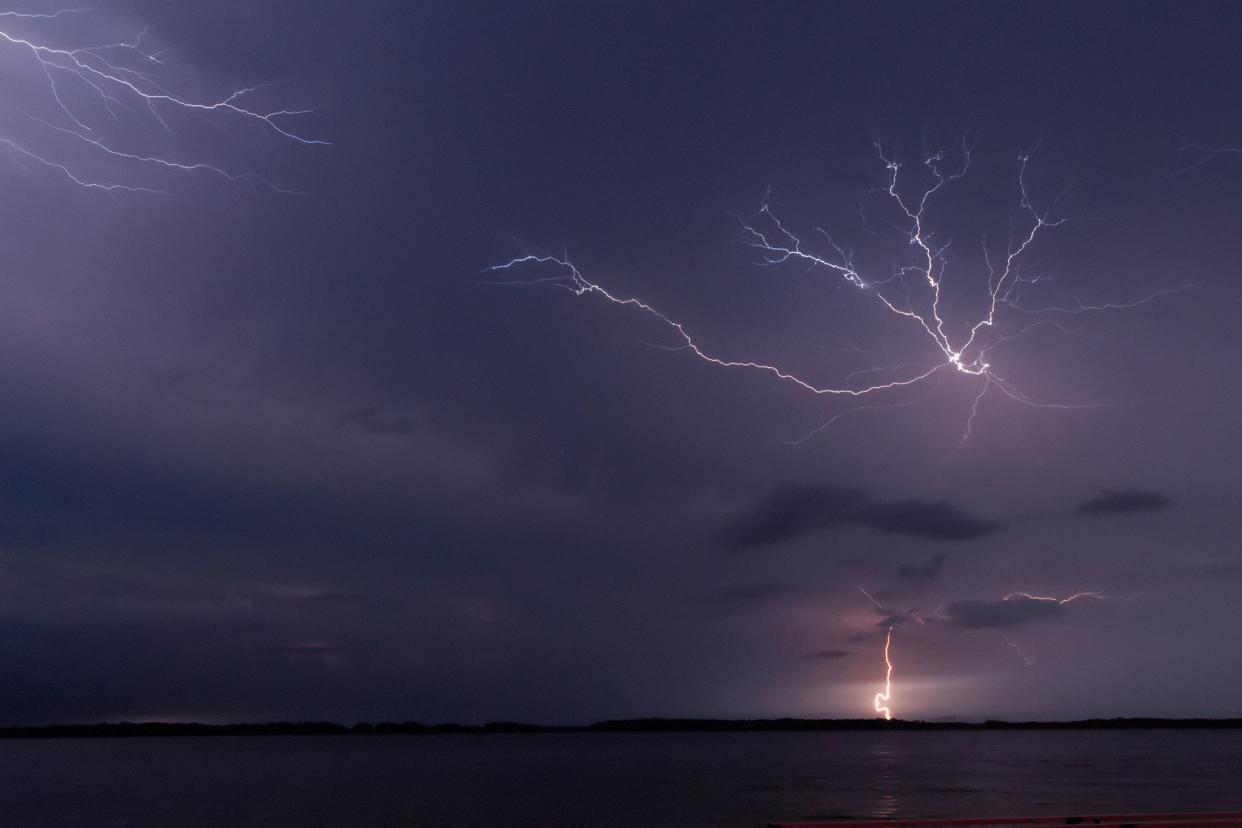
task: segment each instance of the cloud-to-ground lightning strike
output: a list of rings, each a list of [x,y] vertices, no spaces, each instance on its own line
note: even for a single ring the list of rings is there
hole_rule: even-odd
[[[100,165],[120,164],[157,173],[208,173],[229,181],[254,180],[278,192],[302,195],[280,187],[254,172],[233,172],[202,159],[178,160],[124,147],[125,141],[115,136],[117,124],[133,127],[144,121],[156,130],[172,135],[183,126],[172,115],[208,117],[222,124],[224,117],[251,124],[301,145],[325,145],[329,142],[302,134],[293,124],[312,110],[255,106],[262,85],[234,89],[211,99],[175,93],[167,87],[165,51],[148,45],[150,29],[143,29],[128,39],[80,44],[90,26],[75,27],[72,34],[66,24],[98,14],[94,9],[74,7],[41,13],[0,10],[0,53],[31,69],[31,78],[8,80],[12,83],[27,82],[43,88],[46,99],[39,104],[42,114],[28,111],[2,88],[5,121],[0,146],[16,161],[38,164],[77,186],[92,190],[155,193],[166,192],[133,175],[99,172]],[[10,131],[10,122],[20,122],[39,136],[21,138]],[[81,153],[66,153],[62,147],[77,145]]]
[[[898,623],[911,618],[922,625],[927,622],[913,610],[909,610],[903,613],[896,613],[897,619],[888,624],[885,637],[884,656],[886,669],[884,690],[876,693],[873,699],[873,705],[876,713],[883,715],[886,721],[892,718],[889,702],[891,702],[893,665],[891,659],[891,646],[893,632]],[[894,611],[886,607],[867,590],[859,585],[858,590],[876,607],[877,612],[890,618],[894,618]]]
[[[744,368],[766,373],[818,396],[846,398],[867,397],[921,385],[949,370],[979,380],[962,433],[962,443],[971,437],[982,401],[992,389],[1016,403],[1037,408],[1067,409],[1093,407],[1091,403],[1071,404],[1042,400],[1020,390],[990,362],[994,350],[1045,324],[1056,326],[1056,320],[1043,315],[1075,315],[1091,312],[1135,307],[1182,288],[1168,288],[1133,302],[1057,307],[1030,307],[1021,302],[1023,288],[1045,279],[1020,274],[1021,261],[1046,233],[1067,221],[1038,206],[1028,186],[1029,151],[1019,155],[1016,175],[1020,215],[1006,247],[998,256],[983,242],[987,289],[981,314],[964,322],[946,322],[942,299],[948,266],[948,242],[941,244],[929,226],[929,211],[939,192],[967,174],[974,149],[969,136],[962,143],[956,164],[943,152],[925,153],[921,163],[930,183],[911,194],[905,182],[903,164],[874,144],[885,176],[878,191],[897,212],[899,237],[914,257],[883,278],[872,278],[856,265],[853,253],[820,227],[816,229],[824,252],[813,252],[776,213],[767,198],[753,216],[739,216],[739,242],[758,251],[760,264],[772,266],[795,263],[840,279],[846,285],[872,296],[884,311],[914,326],[930,347],[926,358],[915,366],[900,363],[883,369],[896,378],[870,383],[852,383],[858,371],[834,385],[812,381],[775,365],[756,360],[728,358],[707,351],[680,322],[637,297],[620,295],[587,278],[566,255],[528,254],[489,268],[489,273],[551,267],[551,274],[499,282],[510,285],[552,285],[639,310],[664,324],[680,341],[672,350],[686,350],[702,361],[726,368]],[[834,415],[795,444],[817,434],[848,412],[909,405],[909,401],[854,406]]]
[[[891,719],[892,672],[893,668],[891,649],[893,634],[896,627],[912,620],[921,626],[940,623],[954,623],[954,617],[946,611],[946,606],[942,605],[929,615],[920,614],[916,609],[898,610],[886,606],[864,587],[859,586],[858,590],[870,601],[880,619],[877,625],[885,630],[884,658],[886,671],[884,690],[875,694],[873,704],[875,711],[887,719]],[[1073,593],[1065,597],[1039,595],[1015,590],[1004,595],[999,602],[1036,602],[1055,612],[1060,612],[1059,608],[1086,599],[1098,601],[1131,600],[1136,596],[1119,599],[1099,591],[1086,591]],[[1003,631],[997,631],[1003,641],[1027,667],[1033,666],[1037,661]],[[967,626],[966,632],[979,632]]]
[[[873,700],[875,711],[883,716],[885,720],[892,720],[891,710],[888,705],[891,700],[893,666],[890,655],[891,644],[892,640],[893,626],[889,626],[886,634],[884,654],[886,669],[884,690],[876,693]]]

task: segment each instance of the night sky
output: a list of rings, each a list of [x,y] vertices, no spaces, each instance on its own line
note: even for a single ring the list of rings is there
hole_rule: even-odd
[[[258,82],[264,107],[317,110],[281,122],[333,146],[308,145],[227,113],[170,113],[167,132],[138,106],[109,113],[86,89],[66,87],[83,116],[126,151],[261,175],[234,180],[105,158],[47,123],[70,128],[27,50],[0,39],[0,135],[94,180],[135,183],[163,194],[85,188],[0,141],[0,723],[145,719],[528,720],[560,724],[629,716],[873,716],[891,627],[894,716],[935,719],[1242,715],[1241,516],[1242,153],[1194,149],[1242,147],[1242,7],[1232,3],[490,3],[317,0],[124,0],[67,19],[0,19],[0,29],[71,47],[117,41],[149,26],[162,78],[188,97],[216,98]],[[546,270],[486,271],[518,256],[567,254],[588,280],[658,307],[722,360],[765,362],[825,384],[880,366],[933,365],[944,354],[841,277],[794,263],[768,267],[739,238],[739,221],[765,204],[821,254],[827,229],[875,281],[910,261],[874,142],[916,179],[929,147],[955,159],[965,134],[975,146],[968,175],[937,193],[928,214],[946,253],[944,309],[956,337],[987,296],[984,238],[994,254],[1024,227],[1017,172],[1025,151],[1031,200],[1068,221],[1043,233],[1021,261],[1032,306],[1126,304],[1178,287],[1134,308],[1059,315],[992,354],[994,367],[1041,408],[989,391],[962,441],[980,378],[949,370],[927,384],[856,400],[815,395],[764,372],[705,364],[651,314],[531,281]]]

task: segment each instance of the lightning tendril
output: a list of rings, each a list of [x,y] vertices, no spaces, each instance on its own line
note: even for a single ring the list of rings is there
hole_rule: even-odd
[[[0,11],[0,54],[14,70],[6,69],[5,88],[1,88],[0,147],[15,161],[37,164],[80,188],[108,192],[166,193],[136,176],[141,168],[153,173],[208,173],[230,182],[252,180],[283,194],[307,195],[279,186],[255,172],[233,171],[201,159],[177,159],[124,146],[128,143],[147,145],[151,137],[140,132],[143,127],[171,136],[184,130],[200,129],[204,120],[217,129],[231,122],[253,125],[272,135],[304,146],[326,146],[330,142],[304,133],[296,124],[314,111],[310,109],[259,105],[271,83],[234,88],[217,96],[199,96],[172,92],[167,51],[151,44],[151,28],[143,28],[128,38],[83,42],[91,28],[111,31],[113,24],[92,19],[95,9],[74,7],[47,12]],[[41,88],[44,98],[36,104],[38,114],[17,103],[11,89]],[[134,172],[100,172],[110,166],[127,165]],[[86,21],[71,27],[70,21]]]
[[[925,152],[920,165],[931,183],[910,190],[901,163],[877,141],[874,146],[884,175],[880,195],[897,210],[899,235],[914,256],[882,279],[865,273],[850,250],[822,228],[816,228],[820,249],[814,250],[777,214],[767,196],[754,216],[738,216],[740,243],[755,250],[762,266],[797,264],[871,296],[883,311],[911,325],[929,347],[922,364],[905,363],[853,373],[836,383],[817,382],[765,361],[723,356],[703,346],[679,321],[640,298],[617,293],[586,277],[567,255],[528,253],[487,269],[490,273],[527,272],[531,276],[501,279],[498,284],[528,286],[547,285],[633,309],[657,320],[673,334],[677,344],[669,350],[684,350],[700,360],[724,368],[762,372],[813,395],[850,400],[895,392],[930,382],[946,372],[964,375],[978,382],[961,437],[962,444],[972,436],[981,404],[990,390],[1026,407],[1065,410],[1096,407],[1095,403],[1066,403],[1041,399],[1020,389],[991,362],[995,349],[1044,324],[1060,327],[1052,317],[1137,307],[1187,287],[1166,288],[1134,301],[1033,308],[1022,300],[1023,288],[1046,279],[1022,274],[1020,264],[1047,234],[1068,220],[1037,204],[1028,182],[1032,151],[1019,154],[1016,177],[1019,213],[1008,243],[997,256],[983,240],[987,289],[981,314],[964,322],[947,320],[942,300],[946,279],[949,243],[941,243],[930,228],[930,212],[940,192],[968,173],[975,148],[968,134],[952,159],[944,152]],[[794,444],[818,434],[849,412],[905,406],[909,401],[856,405],[834,415]],[[855,382],[859,377],[882,370],[888,375],[880,381]],[[1006,324],[1009,316],[1028,317],[1017,325]]]

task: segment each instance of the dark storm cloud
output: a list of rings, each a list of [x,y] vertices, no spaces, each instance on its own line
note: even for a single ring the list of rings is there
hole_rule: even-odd
[[[296,607],[350,607],[365,603],[371,596],[360,592],[306,587],[276,586],[254,591],[249,597],[256,601]]]
[[[724,528],[718,535],[718,543],[725,549],[742,550],[769,545],[793,539],[818,530],[841,525],[863,525],[881,533],[907,535],[934,540],[970,540],[993,534],[1006,528],[1005,524],[973,517],[957,506],[946,501],[930,501],[914,498],[873,502],[863,490],[826,485],[804,487],[784,486],[762,500],[745,514]]]
[[[53,527],[37,524],[0,522],[0,548],[8,547],[33,548],[45,546],[53,542],[59,536],[59,531]]]
[[[978,538],[999,532],[1006,528],[1005,524],[973,517],[958,507],[946,501],[928,501],[912,498],[876,504],[861,511],[855,518],[856,522],[863,524],[883,533],[910,535],[938,540],[965,540]]]
[[[36,558],[9,555],[0,559],[10,604],[23,600],[44,605],[108,612],[114,616],[135,614],[172,619],[180,617],[335,617],[357,608],[369,599],[360,593],[300,585],[264,584],[207,584],[198,579],[173,575],[130,571],[126,568],[69,559],[57,554]]]
[[[812,487],[782,487],[764,499],[743,516],[725,528],[719,535],[719,542],[725,548],[739,550],[773,544],[792,539],[813,531],[848,521],[868,500],[867,494],[860,490],[827,485]]]
[[[1047,618],[1059,617],[1066,613],[1068,606],[1053,600],[1042,600],[1018,596],[997,601],[969,601],[953,602],[946,605],[943,611],[949,623],[967,629],[981,629],[1016,626]]]
[[[197,94],[229,93],[236,84],[287,78],[291,83],[254,93],[253,101],[317,110],[300,123],[335,142],[331,149],[290,146],[229,127],[186,146],[154,125],[128,135],[128,115],[105,129],[130,149],[195,158],[201,151],[234,171],[263,173],[323,200],[280,197],[255,182],[179,178],[175,198],[80,191],[54,170],[0,158],[0,721],[176,716],[577,721],[649,713],[790,711],[836,716],[823,677],[856,659],[810,648],[855,647],[872,682],[886,625],[904,624],[901,650],[943,676],[974,664],[923,639],[948,630],[946,617],[926,629],[905,608],[877,610],[854,591],[866,579],[941,588],[929,556],[1003,528],[984,519],[1023,511],[1071,513],[1095,484],[1066,499],[1061,481],[1142,481],[1152,467],[1226,500],[1235,471],[1237,385],[1224,382],[1239,351],[1237,167],[1199,168],[1151,193],[1174,123],[1186,141],[1242,136],[1232,85],[1187,83],[1237,63],[1239,8],[1222,4],[1218,14],[1116,15],[1107,5],[1067,4],[1056,16],[1014,5],[994,14],[945,15],[916,4],[492,4],[484,15],[461,3],[103,0],[134,19],[96,38],[93,14],[63,18],[80,44],[132,38],[146,25]],[[684,353],[617,347],[631,340],[669,343],[628,309],[575,302],[567,290],[480,288],[477,272],[512,255],[514,234],[559,247],[566,242],[588,277],[666,309],[726,359],[770,358],[820,379],[930,354],[907,352],[900,326],[874,328],[871,293],[833,288],[796,268],[753,270],[753,257],[728,245],[731,209],[748,209],[770,182],[793,222],[842,234],[843,244],[900,218],[869,198],[859,227],[854,196],[883,181],[871,138],[878,130],[918,172],[918,134],[993,122],[965,189],[946,188],[941,239],[994,239],[1002,251],[1012,205],[1014,152],[1043,129],[1049,135],[1031,170],[1032,196],[1045,206],[1064,171],[1084,170],[1091,209],[1110,216],[1040,238],[1040,266],[1089,302],[1132,300],[1166,286],[1175,269],[1210,282],[1212,302],[1148,303],[1136,312],[1072,317],[1101,336],[1088,345],[1035,329],[1004,370],[1030,374],[1030,392],[1112,404],[1141,391],[1146,404],[1091,412],[1029,411],[990,387],[974,436],[946,467],[945,450],[959,435],[978,379],[948,371],[934,399],[889,411],[850,416],[795,451],[766,441],[823,415],[819,400],[745,371],[715,370]],[[970,597],[1000,596],[1045,566],[1052,582],[1119,571],[1135,560],[1203,559],[1169,571],[1196,580],[1194,593],[1168,591],[1168,615],[1098,633],[1100,686],[1031,672],[1029,699],[1015,698],[1003,681],[1014,665],[996,657],[971,692],[938,694],[954,713],[1117,714],[1129,702],[1172,713],[1235,713],[1231,695],[1197,690],[1238,678],[1222,648],[1238,648],[1229,574],[1240,517],[1224,507],[1168,535],[1090,538],[1088,518],[1021,526],[1002,566],[972,569]],[[865,556],[707,559],[686,551],[722,527],[720,545],[737,550],[857,536],[893,549],[877,566]],[[946,303],[975,302],[985,268],[977,243],[955,245]],[[47,80],[0,71],[0,131],[33,129],[17,107]],[[762,664],[729,635],[704,638],[685,611],[733,626],[783,664]],[[955,611],[962,626],[1052,609],[965,603]],[[1081,614],[1015,629],[1052,651]],[[1168,688],[1132,678],[1154,658],[1178,663]],[[77,164],[111,174],[90,146],[62,135]],[[721,518],[716,492],[756,492]],[[776,488],[782,481],[828,480],[858,485]],[[889,270],[863,250],[859,267],[885,279]],[[62,123],[54,105],[20,108]],[[55,0],[29,0],[22,9],[56,9]]]
[[[778,582],[756,582],[737,584],[722,588],[711,596],[711,600],[718,610],[727,615],[742,614],[767,608],[783,603],[796,594],[796,589],[789,584]]]
[[[944,566],[948,556],[942,552],[923,560],[905,563],[898,566],[895,573],[897,580],[913,583],[925,583],[938,579],[943,573]]]
[[[1074,514],[1085,517],[1098,517],[1164,510],[1172,506],[1174,501],[1160,493],[1136,489],[1116,490],[1105,489],[1098,495],[1080,504]]]
[[[833,661],[843,659],[853,654],[849,651],[836,649],[826,649],[805,654],[799,657],[804,660],[820,660]]]
[[[347,648],[324,642],[302,642],[304,643],[268,645],[259,647],[258,651],[265,654],[288,656],[318,656],[337,655],[345,653]]]
[[[235,487],[169,474],[168,470],[135,462],[124,465],[104,465],[71,456],[48,461],[39,445],[11,450],[6,463],[0,465],[0,509],[29,516],[31,521],[11,524],[10,546],[31,546],[96,536],[104,529],[144,527],[148,530],[205,535],[221,540],[239,538],[297,540],[337,537],[342,526],[340,503],[310,503],[284,490],[238,491]]]
[[[875,626],[884,629],[913,622],[920,623],[925,623],[924,619],[920,616],[916,609],[901,610],[888,607],[877,607],[874,611],[877,618]]]
[[[412,421],[407,418],[384,416],[383,406],[375,405],[348,412],[341,416],[336,422],[334,427],[339,430],[352,426],[356,427],[369,434],[382,436],[403,435],[408,435],[412,433],[414,426]]]

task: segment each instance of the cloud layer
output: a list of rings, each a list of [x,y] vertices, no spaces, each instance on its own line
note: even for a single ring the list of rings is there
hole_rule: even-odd
[[[950,624],[970,630],[1018,626],[1042,619],[1063,616],[1067,610],[1067,605],[1054,600],[1015,596],[997,601],[968,601],[952,602],[943,607],[943,614]]]
[[[907,498],[889,501],[873,501],[864,490],[824,484],[817,486],[785,486],[772,493],[724,528],[718,535],[719,544],[725,549],[744,550],[783,542],[820,530],[841,525],[860,525],[885,534],[905,535],[941,541],[977,539],[1006,529],[1004,523],[974,517],[950,502]]]

